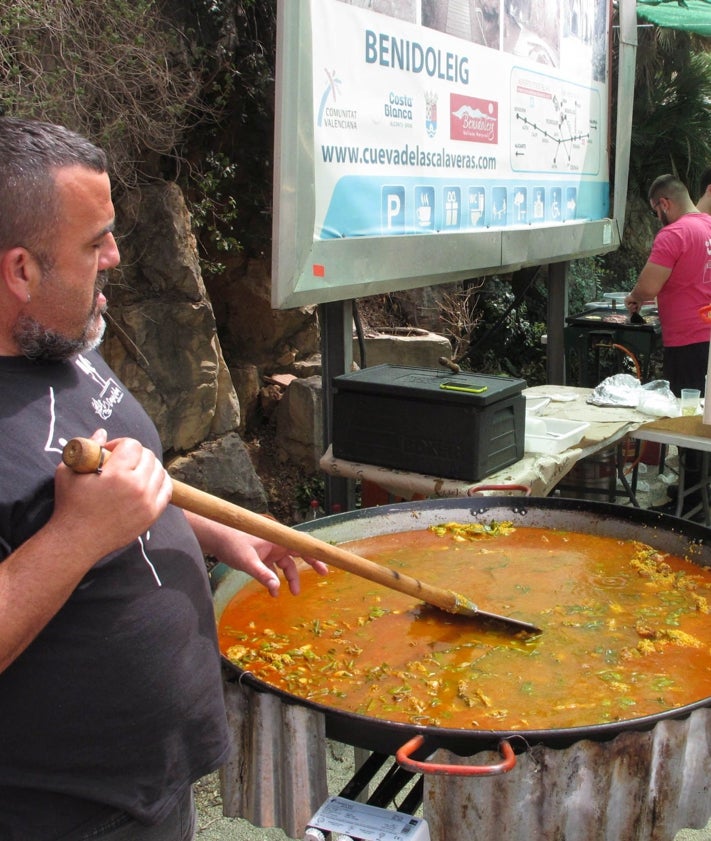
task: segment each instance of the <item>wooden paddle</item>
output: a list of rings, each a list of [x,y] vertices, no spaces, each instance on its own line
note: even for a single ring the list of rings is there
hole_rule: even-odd
[[[474,603],[458,593],[431,585],[316,538],[306,532],[299,531],[192,487],[172,478],[172,504],[183,509],[280,545],[303,557],[311,557],[386,587],[406,594],[449,613],[495,621],[503,624],[513,631],[537,634],[542,632],[535,625],[516,619],[480,610]],[[111,454],[94,441],[85,438],[74,438],[67,443],[63,451],[63,462],[77,473],[98,473]]]

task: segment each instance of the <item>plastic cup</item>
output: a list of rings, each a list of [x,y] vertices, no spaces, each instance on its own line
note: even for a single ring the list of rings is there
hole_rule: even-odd
[[[696,415],[700,404],[700,390],[696,389],[681,389],[681,416],[691,416]]]

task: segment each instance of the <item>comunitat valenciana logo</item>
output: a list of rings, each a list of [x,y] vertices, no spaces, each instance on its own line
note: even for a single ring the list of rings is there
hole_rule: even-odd
[[[358,110],[349,106],[341,101],[340,93],[341,81],[338,77],[335,70],[325,70],[327,81],[321,96],[317,117],[317,126],[322,127],[340,129],[352,131],[358,128]]]
[[[494,144],[498,143],[498,102],[465,96],[457,94],[450,94],[450,135],[452,139],[473,142]]]

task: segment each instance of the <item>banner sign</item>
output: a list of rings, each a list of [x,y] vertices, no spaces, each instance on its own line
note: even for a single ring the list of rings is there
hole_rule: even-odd
[[[290,218],[298,213],[293,187],[302,186],[301,211],[313,210],[309,238],[317,248],[301,269],[301,282],[315,291],[328,268],[319,261],[319,243],[354,241],[372,244],[375,239],[440,235],[472,235],[550,227],[608,218],[610,210],[608,143],[609,0],[283,0],[302,7],[302,12],[291,19],[302,44],[292,52],[311,62],[300,83],[310,82],[310,92],[301,94],[309,115],[296,118],[294,144],[306,144],[294,159],[311,171],[290,179],[288,163],[275,193],[277,210],[289,189]],[[448,265],[442,257],[443,279],[465,267]],[[281,84],[293,84],[299,74],[294,70]],[[301,283],[290,268],[292,292]],[[277,304],[289,297],[288,292],[274,297]],[[304,233],[306,224],[302,218],[295,226]],[[282,125],[281,150],[288,142]],[[296,106],[291,101],[286,110],[293,115]],[[408,285],[420,283],[410,275]],[[418,254],[426,246],[417,241]]]

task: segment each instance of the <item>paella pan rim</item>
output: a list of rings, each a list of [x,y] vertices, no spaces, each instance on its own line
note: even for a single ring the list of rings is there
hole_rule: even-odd
[[[251,673],[242,670],[223,656],[228,675],[258,691],[275,694],[287,703],[304,706],[324,714],[327,735],[339,741],[382,753],[393,754],[414,735],[422,735],[426,742],[421,754],[444,748],[462,756],[469,756],[481,750],[494,750],[502,739],[509,740],[513,748],[519,752],[537,744],[562,749],[582,740],[609,741],[624,732],[652,730],[661,721],[686,718],[697,709],[711,706],[711,696],[677,708],[669,708],[653,714],[608,722],[565,728],[513,730],[484,730],[451,728],[393,721],[340,710],[275,688]],[[489,496],[476,498],[436,499],[401,503],[329,516],[295,527],[328,540],[341,531],[378,521],[387,527],[382,531],[373,531],[372,535],[399,530],[403,520],[410,523],[409,529],[423,527],[430,523],[422,523],[423,513],[436,511],[440,522],[457,519],[467,512],[471,518],[494,515],[532,526],[541,526],[537,515],[571,517],[577,531],[614,534],[630,526],[649,526],[657,535],[685,545],[704,547],[711,545],[711,530],[701,525],[643,509],[633,508],[612,503],[565,498]],[[231,574],[218,567],[213,578],[219,588],[222,576]],[[711,565],[711,550],[705,549],[704,565]],[[357,532],[343,540],[355,540],[360,536]],[[690,560],[699,563],[699,558],[692,556]]]
[[[485,730],[450,728],[444,726],[420,725],[390,720],[382,717],[376,718],[341,710],[291,694],[270,685],[249,672],[243,671],[223,656],[224,665],[242,682],[261,692],[273,693],[286,703],[303,706],[325,714],[327,736],[341,742],[381,753],[395,754],[401,746],[415,735],[423,735],[426,744],[420,753],[430,753],[437,748],[444,748],[462,756],[469,756],[478,751],[495,750],[501,740],[509,740],[516,752],[522,752],[535,745],[542,744],[554,748],[564,748],[583,740],[602,742],[613,739],[624,732],[642,732],[650,730],[662,721],[684,719],[696,710],[711,706],[711,696],[678,708],[670,708],[655,714],[592,725],[585,725],[567,728],[515,730]]]

